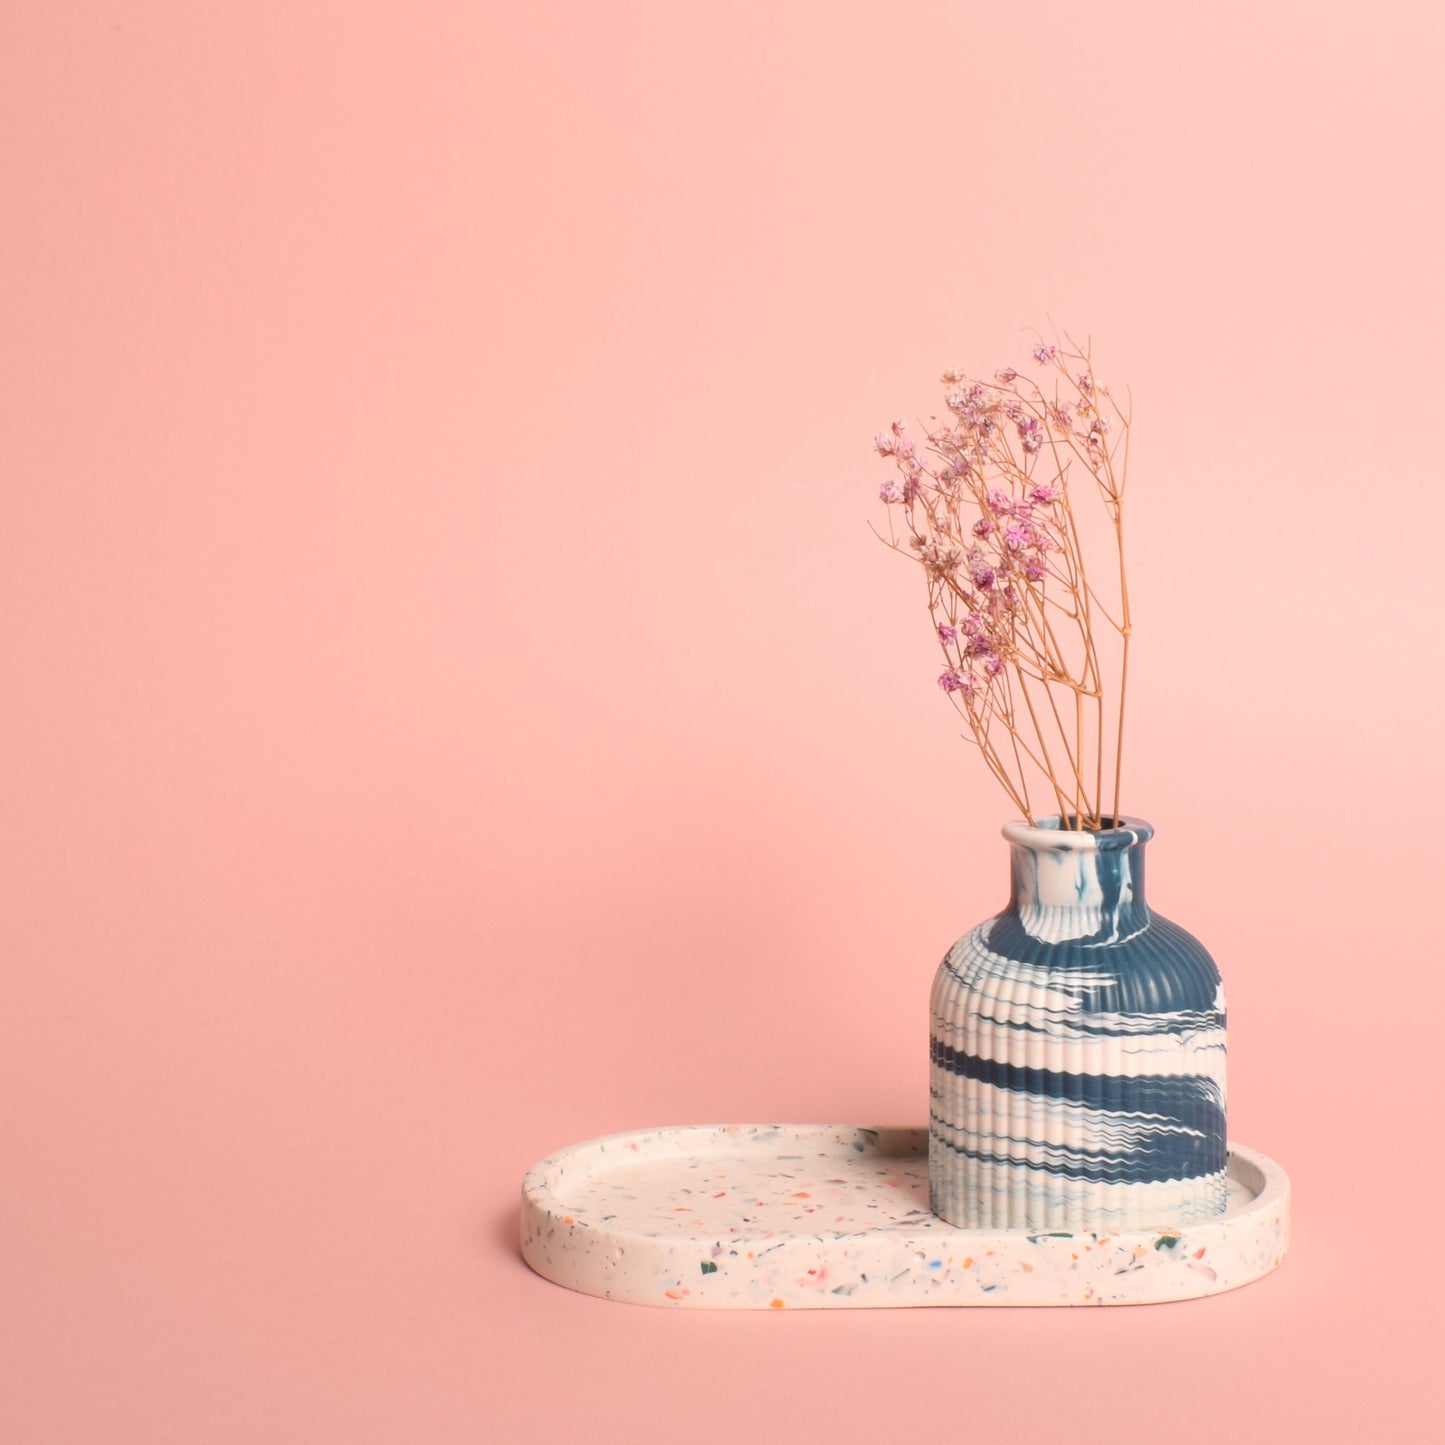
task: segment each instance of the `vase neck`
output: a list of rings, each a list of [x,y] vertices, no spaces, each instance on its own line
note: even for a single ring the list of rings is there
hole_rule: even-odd
[[[1012,825],[1004,831],[1011,848],[1011,907],[1030,936],[1052,942],[1071,940],[1108,943],[1139,933],[1151,921],[1144,891],[1144,854],[1152,829],[1136,820],[1121,820],[1128,825],[1093,834],[1070,833],[1046,826],[1033,828]]]

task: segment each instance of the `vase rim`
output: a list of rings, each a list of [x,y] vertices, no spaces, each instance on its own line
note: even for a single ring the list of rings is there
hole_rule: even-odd
[[[1155,835],[1152,825],[1143,819],[1122,815],[1112,821],[1114,826],[1094,832],[1064,828],[1059,815],[1040,818],[1035,826],[1022,819],[1011,821],[1002,828],[1002,835],[1011,843],[1038,849],[1078,851],[1114,851],[1142,845]]]

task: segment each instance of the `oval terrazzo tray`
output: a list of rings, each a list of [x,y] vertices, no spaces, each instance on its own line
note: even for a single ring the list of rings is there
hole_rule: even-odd
[[[1286,1254],[1290,1187],[1284,1171],[1269,1158],[1235,1145],[1229,1153],[1227,1210],[1204,1223],[1114,1233],[968,1230],[946,1224],[929,1211],[926,1129],[812,1125],[684,1126],[613,1135],[563,1149],[538,1163],[523,1180],[522,1255],[533,1270],[557,1284],[602,1298],[667,1307],[727,1309],[1012,1305],[1020,1306],[1140,1304],[1195,1298],[1237,1288],[1273,1270]]]

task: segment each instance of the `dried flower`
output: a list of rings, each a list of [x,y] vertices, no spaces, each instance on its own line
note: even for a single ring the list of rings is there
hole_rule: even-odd
[[[974,585],[985,592],[994,586],[996,579],[996,571],[990,564],[987,556],[979,546],[975,545],[971,550],[969,556],[969,572]]]
[[[965,699],[975,741],[1014,802],[1032,820],[1029,777],[1042,774],[1061,813],[1091,828],[1118,814],[1123,724],[1123,687],[1131,629],[1122,548],[1123,455],[1128,419],[1095,379],[1087,348],[1039,342],[1031,354],[1050,373],[1047,388],[1008,365],[993,372],[998,391],[953,368],[943,372],[945,415],[923,428],[923,451],[896,421],[873,442],[880,455],[892,457],[901,478],[879,488],[890,522],[889,546],[915,557],[924,570],[937,641],[962,661],[937,678],[942,691]],[[1115,532],[1118,554],[1112,598],[1103,572],[1086,568],[1069,487],[1085,477],[1093,481]],[[1105,660],[1120,682],[1114,720],[1105,713]],[[1112,807],[1105,808],[1105,734],[1113,745]]]
[[[959,547],[933,539],[927,539],[920,549],[923,560],[937,576],[946,577],[957,569],[962,559],[962,552]]]

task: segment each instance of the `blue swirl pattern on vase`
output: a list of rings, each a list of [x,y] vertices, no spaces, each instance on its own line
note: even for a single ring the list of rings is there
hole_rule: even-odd
[[[1127,818],[1099,834],[1065,830],[1056,818],[1004,828],[1012,853],[1012,891],[1007,909],[961,938],[941,963],[933,988],[931,1018],[930,1190],[933,1211],[951,1224],[975,1228],[1133,1229],[1198,1221],[1224,1211],[1226,1196],[1225,1000],[1219,973],[1205,948],[1185,930],[1150,912],[1144,897],[1144,846],[1154,833],[1148,823]]]

